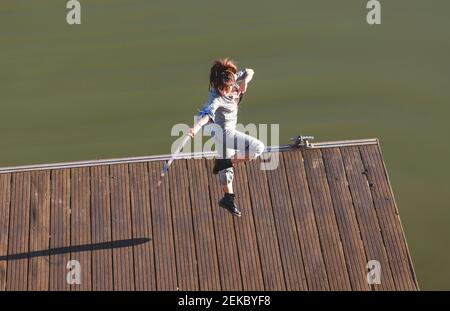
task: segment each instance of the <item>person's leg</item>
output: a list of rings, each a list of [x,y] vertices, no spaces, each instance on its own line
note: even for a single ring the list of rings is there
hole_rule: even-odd
[[[233,187],[233,183],[231,182],[223,186],[223,189],[224,193],[230,193],[230,194],[234,193]]]
[[[220,183],[224,192],[222,199],[218,201],[219,206],[225,209],[235,216],[241,216],[241,213],[237,206],[235,202],[235,196],[233,186],[234,175],[234,171],[232,165],[227,164],[235,154],[235,150],[231,148],[226,144],[224,143],[226,140],[226,135],[223,135],[221,139],[215,141],[220,144],[218,154],[220,159],[216,159],[213,172],[218,174]],[[223,169],[220,167],[225,167]]]
[[[218,154],[218,158],[215,161],[213,170],[213,174],[217,174],[221,171],[230,168],[232,168],[233,164],[231,158],[235,155],[235,151],[233,148],[233,138],[230,134],[230,132],[223,131],[218,135],[216,135],[215,143],[216,145],[216,150]]]
[[[235,202],[236,197],[235,196],[233,189],[234,172],[233,167],[230,167],[219,171],[219,179],[222,186],[224,192],[224,196],[218,203],[221,207],[227,210],[235,216],[241,216],[241,212]],[[230,157],[232,151],[233,154],[234,152],[233,148],[227,152]]]
[[[255,138],[237,131],[230,131],[222,133],[220,136],[216,136],[216,149],[220,158],[216,159],[213,171],[214,174],[219,174],[219,179],[224,191],[224,197],[218,202],[220,206],[226,209],[234,215],[237,216],[241,216],[241,213],[235,203],[235,195],[233,189],[233,182],[234,176],[233,165],[243,161],[247,161],[259,157],[264,151],[265,147],[262,142]],[[236,150],[240,152],[236,155]]]
[[[221,140],[222,146],[224,141],[227,145],[222,147],[226,149],[223,150],[236,150],[239,152],[232,156],[222,157],[222,160],[217,160],[212,173],[216,174],[220,171],[232,167],[236,164],[258,158],[265,150],[265,146],[263,142],[251,136],[241,132],[237,131],[230,132],[225,132]]]
[[[241,132],[235,130],[234,137],[234,148],[238,151],[231,159],[232,164],[235,164],[255,159],[259,157],[265,150],[265,146],[263,142],[251,136]]]
[[[219,180],[222,186],[224,193],[228,193],[232,194],[234,193],[233,188],[234,172],[233,167],[228,167],[218,172],[219,176]],[[224,159],[228,159],[232,158],[235,154],[235,150],[230,148],[227,148],[224,146],[222,157]]]

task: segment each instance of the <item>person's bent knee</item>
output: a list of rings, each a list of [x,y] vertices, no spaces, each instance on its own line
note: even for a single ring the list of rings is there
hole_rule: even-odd
[[[255,153],[255,158],[259,157],[260,156],[261,156],[265,149],[265,146],[263,142],[259,141],[258,142],[257,146],[256,144]]]

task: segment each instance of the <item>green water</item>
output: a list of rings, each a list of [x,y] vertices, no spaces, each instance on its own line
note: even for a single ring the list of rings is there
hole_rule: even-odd
[[[369,26],[365,21],[365,0],[344,0],[340,1],[310,0],[270,1],[262,0],[217,2],[213,1],[123,0],[82,0],[82,26],[66,25],[66,0],[1,0],[0,8],[0,166],[161,154],[169,152],[171,143],[170,130],[175,123],[190,123],[194,113],[205,100],[209,66],[214,58],[232,55],[241,65],[255,68],[256,75],[240,114],[241,123],[280,123],[282,143],[287,143],[289,137],[299,133],[312,134],[320,141],[379,137],[421,288],[426,289],[450,289],[450,256],[449,165],[450,149],[447,137],[449,132],[450,76],[449,1],[398,0],[382,1],[382,26]]]

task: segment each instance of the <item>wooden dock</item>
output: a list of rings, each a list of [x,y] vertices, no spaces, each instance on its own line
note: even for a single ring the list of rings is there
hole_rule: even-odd
[[[116,290],[313,290],[418,290],[417,282],[392,191],[377,140],[314,144],[310,148],[300,149],[285,147],[279,152],[279,167],[271,171],[260,170],[261,160],[237,165],[235,184],[237,199],[243,213],[242,218],[235,218],[217,205],[221,192],[217,177],[211,173],[213,160],[207,159],[191,159],[187,156],[175,162],[159,189],[157,184],[166,156],[32,166],[0,169],[0,290],[61,290],[65,291]],[[381,266],[381,283],[369,285],[367,279],[367,262],[377,260]],[[79,261],[81,270],[80,284],[67,284],[68,264],[71,260]]]

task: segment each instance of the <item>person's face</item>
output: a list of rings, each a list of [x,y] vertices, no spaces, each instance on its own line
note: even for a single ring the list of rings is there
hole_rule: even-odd
[[[234,88],[234,86],[231,86],[227,89],[225,89],[221,91],[221,94],[224,96],[231,96],[233,92]],[[234,75],[234,79],[236,82],[237,78],[237,76],[235,73]]]

